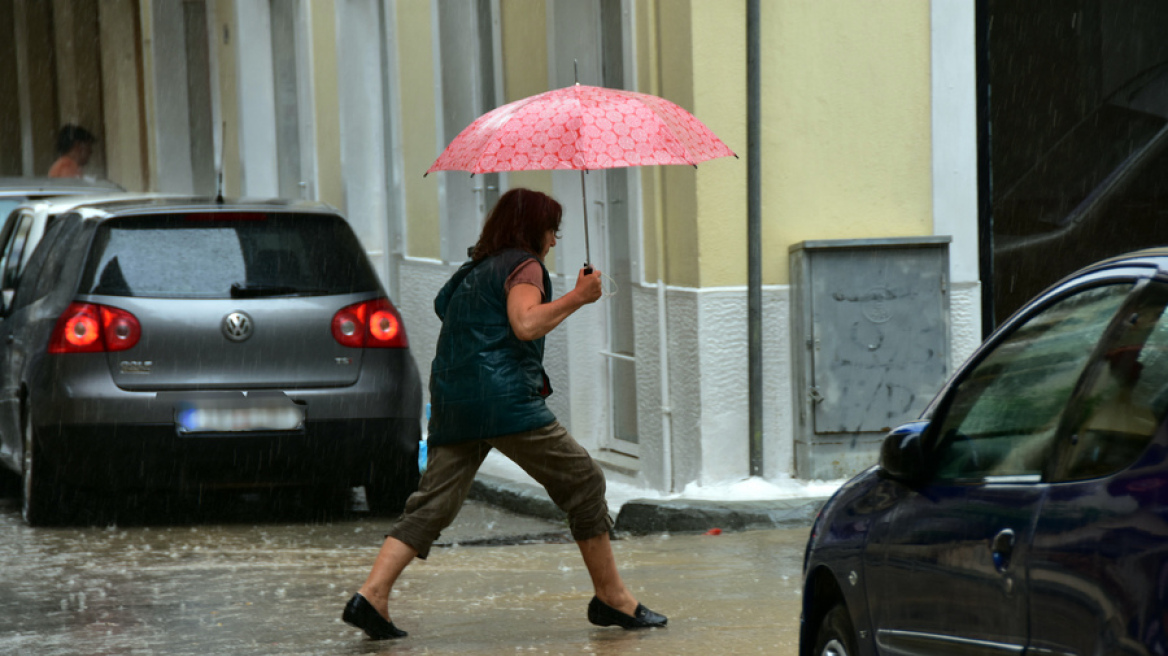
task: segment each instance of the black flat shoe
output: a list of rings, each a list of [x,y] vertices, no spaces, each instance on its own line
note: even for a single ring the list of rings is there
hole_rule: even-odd
[[[650,628],[663,627],[667,625],[668,618],[649,609],[642,604],[638,604],[634,614],[630,616],[608,605],[594,596],[588,606],[588,619],[592,624],[600,626],[619,626],[625,629]]]
[[[406,637],[408,633],[397,628],[392,622],[385,619],[360,593],[355,593],[346,605],[342,617],[344,622],[362,630],[373,640],[382,640]]]

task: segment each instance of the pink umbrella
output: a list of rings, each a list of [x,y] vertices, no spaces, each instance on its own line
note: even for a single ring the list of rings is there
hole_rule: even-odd
[[[546,92],[501,106],[479,117],[453,140],[427,171],[458,170],[480,173],[531,170],[580,170],[583,189],[585,171],[601,169],[663,164],[688,164],[696,167],[698,162],[725,156],[737,156],[701,122],[681,107],[660,97],[624,90],[582,85],[578,84]],[[585,201],[585,234],[588,257],[587,205]]]

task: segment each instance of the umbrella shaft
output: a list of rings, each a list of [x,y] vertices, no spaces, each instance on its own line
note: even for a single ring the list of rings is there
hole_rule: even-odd
[[[590,245],[589,241],[587,203],[585,177],[585,171],[581,170],[580,174],[583,205],[583,214],[586,250],[586,258],[585,267],[588,268],[591,261],[590,254]]]

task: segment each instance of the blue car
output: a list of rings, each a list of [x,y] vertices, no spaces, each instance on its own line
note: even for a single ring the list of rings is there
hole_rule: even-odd
[[[918,420],[893,430],[883,443],[879,464],[852,479],[825,505],[813,527],[805,556],[800,656],[962,654],[1139,655],[1168,653],[1168,430],[1168,247],[1111,258],[1079,271],[1038,296],[1002,325],[948,382]]]

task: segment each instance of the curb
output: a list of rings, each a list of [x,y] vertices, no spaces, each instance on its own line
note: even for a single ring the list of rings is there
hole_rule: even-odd
[[[616,518],[614,531],[637,535],[657,533],[703,532],[715,528],[726,530],[749,530],[779,528],[809,528],[822,505],[827,501],[826,496],[769,500],[726,501],[679,499],[660,500],[650,499],[637,499],[625,503]],[[540,487],[480,473],[476,477],[469,494],[470,498],[494,505],[513,512],[561,522],[567,518]]]
[[[791,498],[787,499],[740,501],[723,501],[680,499],[662,500],[633,500],[623,505],[617,518],[615,530],[639,535],[662,532],[704,532],[712,529],[733,530],[775,529],[780,528],[809,528],[827,498]]]

